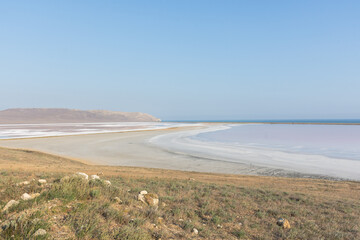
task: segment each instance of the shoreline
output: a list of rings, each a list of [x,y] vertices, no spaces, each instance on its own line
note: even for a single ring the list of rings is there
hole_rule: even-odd
[[[171,123],[145,122],[147,123],[139,122],[100,122],[98,123],[62,123],[40,124],[0,124],[0,140],[23,139],[66,136],[88,135],[110,133],[119,133],[143,131],[163,130],[176,128],[197,126],[201,126],[201,124],[182,123]]]
[[[132,132],[138,132],[155,131],[159,131],[174,130],[183,127],[178,127],[174,126],[176,127],[163,128],[155,129],[144,129],[128,130],[110,131],[106,132],[86,133],[87,132],[75,134],[69,133],[71,134],[58,135],[40,136],[24,137],[4,138],[0,139],[0,143],[1,145],[1,141],[10,141],[15,140],[13,141],[19,140],[38,139],[52,138],[63,137],[67,137],[78,136],[87,135],[92,136],[90,135],[107,134],[112,134],[112,133],[116,134]]]
[[[277,149],[236,145],[236,147],[225,143],[213,142],[208,141],[204,142],[190,138],[202,133],[224,130],[230,127],[224,125],[220,125],[217,127],[211,127],[206,129],[200,130],[185,131],[156,136],[150,139],[149,143],[172,152],[177,152],[199,158],[205,158],[213,161],[228,162],[242,164],[252,170],[257,175],[296,176],[311,178],[321,178],[341,180],[351,180],[360,181],[358,173],[360,170],[360,161],[342,158],[330,157],[324,155],[305,153],[298,153],[285,151]]]
[[[205,126],[194,126],[192,127],[181,127],[166,129],[161,129],[111,133],[101,133],[78,135],[73,135],[46,137],[19,139],[0,140],[1,147],[34,151],[38,151],[68,158],[94,165],[123,166],[128,167],[139,167],[196,172],[222,174],[239,174],[259,176],[276,176],[281,177],[304,178],[338,180],[348,180],[353,181],[353,179],[330,176],[323,174],[304,173],[297,171],[289,170],[285,170],[280,167],[262,166],[250,163],[232,162],[217,157],[199,156],[193,155],[180,151],[173,151],[156,146],[148,141],[153,138],[166,135],[170,133],[183,133],[190,130],[198,129],[203,129]]]
[[[6,147],[0,146],[0,148],[9,151],[20,151],[28,153],[35,153],[43,155],[50,155],[57,158],[62,158],[82,164],[84,164],[88,167],[95,167],[99,170],[104,168],[108,169],[112,169],[117,172],[117,168],[132,169],[139,169],[154,172],[180,172],[189,176],[194,175],[232,176],[243,177],[263,177],[293,179],[323,180],[341,182],[350,182],[359,183],[360,181],[352,179],[328,176],[327,175],[313,174],[308,174],[299,172],[273,168],[250,165],[245,167],[242,172],[235,172],[231,171],[227,172],[219,171],[195,170],[172,168],[168,168],[149,166],[123,165],[106,165],[79,158],[62,155],[58,155],[51,152],[41,151],[35,149]],[[2,168],[0,163],[0,170],[12,170],[16,171],[20,168],[15,164],[9,163],[7,164],[13,166],[10,168]],[[200,158],[204,160],[223,163],[224,161],[216,159],[206,158]],[[24,171],[29,171],[26,164],[19,167]],[[177,154],[181,155],[181,153],[172,153]],[[67,171],[58,171],[61,172],[69,172]],[[198,157],[191,157],[195,159]],[[48,169],[48,166],[44,168]],[[43,169],[40,166],[39,169]],[[78,169],[80,172],[81,168]],[[238,165],[243,165],[239,163]]]
[[[265,175],[243,174],[222,173],[212,172],[201,172],[186,170],[180,170],[150,167],[126,166],[118,166],[95,164],[91,162],[84,160],[62,156],[35,150],[15,148],[9,148],[0,146],[0,170],[4,172],[23,173],[27,172],[37,174],[41,172],[46,173],[72,173],[76,171],[85,171],[92,174],[97,174],[111,176],[116,176],[121,175],[125,177],[132,177],[136,176],[144,178],[152,177],[167,179],[171,179],[176,178],[188,180],[195,180],[193,177],[200,181],[224,184],[228,184],[227,180],[235,180],[244,185],[253,185],[261,182],[260,186],[265,187],[268,183],[270,188],[276,186],[280,188],[277,184],[281,182],[291,181],[308,183],[312,182],[322,184],[328,182],[342,184],[359,184],[360,181],[345,179],[338,179],[325,176],[311,176],[305,177],[301,174],[294,173],[293,175]],[[16,157],[23,156],[15,162],[5,158],[4,155],[10,155]],[[251,182],[244,182],[245,179],[253,181]],[[47,162],[50,158],[51,162]]]
[[[214,124],[283,124],[298,125],[296,124],[303,125],[360,125],[360,122],[352,122],[354,123],[348,122],[349,123],[343,122],[294,122],[288,121],[284,122],[268,121],[248,121],[244,122],[234,121],[217,121],[213,122],[209,121],[210,122],[204,121],[183,121],[185,122],[177,121],[171,121],[168,123],[195,123]]]

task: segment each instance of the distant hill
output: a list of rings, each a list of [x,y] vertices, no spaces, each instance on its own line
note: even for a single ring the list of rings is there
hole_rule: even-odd
[[[0,123],[4,124],[19,123],[74,123],[111,122],[157,122],[161,120],[150,115],[145,113],[135,112],[119,112],[115,111],[95,110],[89,110],[89,111],[69,109],[55,108],[17,108],[13,109],[7,109],[0,112]]]

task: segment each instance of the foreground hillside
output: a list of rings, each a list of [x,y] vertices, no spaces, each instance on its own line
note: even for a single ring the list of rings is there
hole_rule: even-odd
[[[135,112],[119,112],[115,111],[95,110],[89,110],[89,111],[69,109],[55,108],[18,108],[14,109],[7,109],[0,112],[0,124],[19,123],[82,123],[105,122],[157,122],[161,120],[150,115],[145,113]]]
[[[356,182],[337,182],[322,180],[298,179],[193,173],[151,169],[94,166],[42,153],[20,150],[11,150],[0,148],[0,238],[32,239],[360,239],[359,223],[360,219],[360,184]],[[289,221],[290,228],[276,225],[279,217]],[[79,171],[98,175],[85,179],[85,175],[75,174]],[[14,204],[7,208],[10,201]]]

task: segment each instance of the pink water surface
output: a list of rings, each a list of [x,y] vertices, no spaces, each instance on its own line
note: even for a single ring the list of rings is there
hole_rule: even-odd
[[[288,124],[243,124],[239,125],[231,125],[231,128],[224,130],[201,133],[191,138],[206,142],[215,142],[224,143],[235,146],[243,146],[275,149],[290,152],[309,154],[316,154],[329,157],[342,158],[356,160],[360,160],[360,125],[310,125]]]

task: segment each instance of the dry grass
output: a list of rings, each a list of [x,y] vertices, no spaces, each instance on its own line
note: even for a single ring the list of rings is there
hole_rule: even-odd
[[[5,239],[13,235],[15,239],[30,238],[37,229],[42,228],[47,230],[48,234],[44,239],[172,239],[189,239],[193,238],[210,239],[360,239],[360,184],[356,182],[338,182],[323,180],[299,179],[195,173],[152,169],[94,166],[63,158],[41,153],[16,150],[0,149],[0,205],[1,209],[10,199],[19,199],[24,192],[32,193],[41,192],[41,196],[33,200],[21,202],[6,214],[0,214],[1,225],[7,221],[13,221],[13,225],[0,234]],[[60,183],[59,178],[71,174],[78,171],[101,174],[101,179],[109,179],[112,183],[111,187],[106,186],[102,181],[88,182],[75,178]],[[159,208],[150,207],[135,199],[139,191],[145,189],[160,196]],[[50,184],[41,187],[35,180],[26,186],[16,186],[17,182],[45,177]],[[292,227],[288,231],[275,225],[278,217],[288,218]],[[116,196],[123,200],[121,204],[112,201]],[[190,232],[196,227],[200,232],[196,236]]]

